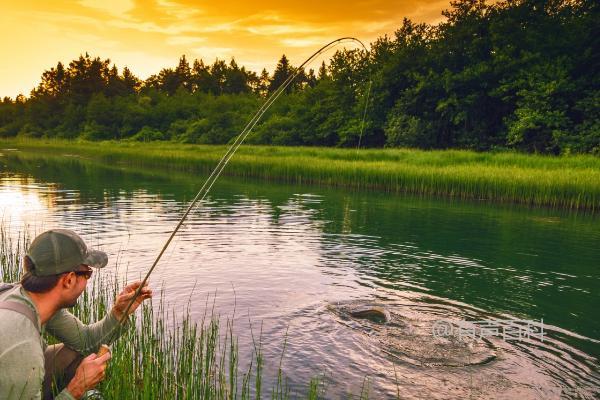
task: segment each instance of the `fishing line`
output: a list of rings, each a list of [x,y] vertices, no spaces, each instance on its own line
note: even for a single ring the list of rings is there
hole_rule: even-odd
[[[368,88],[366,94],[365,104],[363,112],[363,117],[361,123],[361,127],[358,144],[357,145],[357,152],[360,148],[363,134],[368,106],[369,101],[369,97],[371,90],[372,85],[372,81],[370,78]]]
[[[120,320],[122,322],[127,319],[127,314],[156,266],[174,237],[198,201],[202,201],[210,190],[231,158],[269,107],[273,104],[299,74],[304,71],[304,67],[311,62],[322,53],[339,44],[351,42],[358,43],[368,53],[366,46],[359,39],[352,37],[343,37],[330,42],[315,52],[300,65],[271,95],[259,109],[236,138],[219,162],[189,205],[160,251],[158,255],[139,286],[136,290]],[[362,137],[366,113],[371,86],[371,80],[369,80],[367,95],[359,139],[359,147]]]

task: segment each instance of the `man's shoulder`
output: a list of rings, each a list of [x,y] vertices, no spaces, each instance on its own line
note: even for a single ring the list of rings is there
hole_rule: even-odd
[[[25,294],[20,283],[12,283],[10,284],[1,284],[8,287],[4,290],[0,291],[0,302],[7,301],[15,301],[26,304],[35,309],[31,301]]]

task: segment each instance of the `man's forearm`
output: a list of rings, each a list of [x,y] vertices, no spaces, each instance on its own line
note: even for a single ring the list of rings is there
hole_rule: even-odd
[[[88,325],[84,325],[73,315],[65,311],[61,311],[61,315],[52,319],[47,326],[47,331],[68,346],[82,354],[86,355],[96,351],[101,344],[107,344],[116,339],[127,326],[126,318],[124,323],[120,324],[118,316],[111,310],[101,321]]]

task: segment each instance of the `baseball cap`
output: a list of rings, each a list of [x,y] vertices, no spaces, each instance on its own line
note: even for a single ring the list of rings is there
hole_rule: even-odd
[[[31,273],[36,276],[48,276],[73,271],[81,264],[96,268],[102,268],[106,266],[108,262],[108,258],[105,252],[94,250],[89,250],[83,240],[74,231],[63,229],[54,229],[45,232],[37,236],[31,244],[27,254],[35,265],[35,269]]]

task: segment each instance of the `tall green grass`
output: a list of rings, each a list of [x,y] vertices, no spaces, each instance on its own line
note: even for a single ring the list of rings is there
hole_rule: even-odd
[[[480,153],[459,150],[427,151],[400,149],[344,149],[293,147],[242,146],[225,169],[224,175],[261,178],[265,180],[334,186],[383,191],[394,193],[406,193],[540,205],[564,208],[597,210],[600,206],[600,158],[586,155],[556,157],[513,153]],[[12,147],[44,153],[76,155],[109,163],[141,167],[157,166],[172,170],[208,174],[226,151],[227,146],[187,145],[172,143],[94,142],[79,142],[36,140],[0,141],[3,147]]]
[[[264,365],[260,341],[255,344],[253,357],[248,366],[241,368],[238,362],[238,344],[234,335],[232,323],[228,321],[224,330],[210,307],[205,308],[210,312],[198,323],[191,320],[188,308],[181,316],[166,308],[162,290],[155,310],[149,302],[145,302],[136,316],[130,319],[131,327],[112,345],[112,355],[107,372],[107,378],[97,387],[107,399],[131,400],[154,399],[254,399],[266,398],[262,380]],[[112,301],[120,291],[124,283],[114,277],[108,278],[101,274],[95,274],[73,311],[85,324],[101,319],[110,309]],[[22,236],[16,241],[11,240],[4,229],[0,227],[0,272],[3,282],[17,282],[22,272],[21,260],[28,241]],[[277,382],[270,392],[270,398],[280,400],[290,398],[290,392],[280,363],[277,375]],[[324,388],[319,379],[312,379],[307,385],[305,399],[318,399],[324,397]],[[53,338],[46,338],[51,344]],[[361,394],[360,399],[368,396]]]

